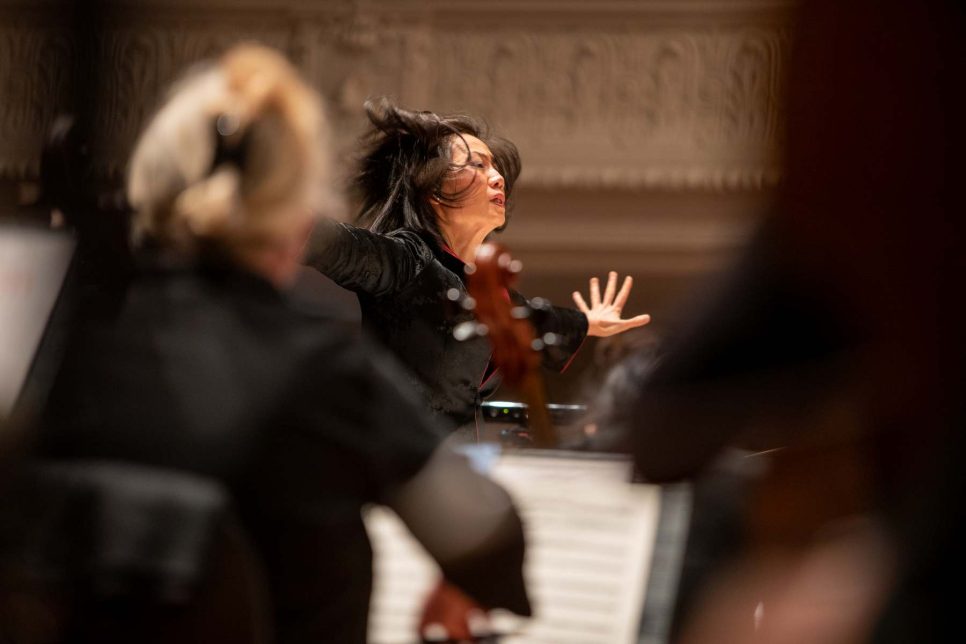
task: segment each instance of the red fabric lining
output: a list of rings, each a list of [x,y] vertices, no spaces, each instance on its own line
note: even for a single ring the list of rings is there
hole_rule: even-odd
[[[586,333],[580,344],[562,368],[561,368],[559,373],[564,373],[570,366],[576,357],[580,350],[586,342],[588,336]]]

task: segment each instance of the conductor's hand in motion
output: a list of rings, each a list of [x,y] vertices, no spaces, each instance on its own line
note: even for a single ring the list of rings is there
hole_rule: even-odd
[[[598,277],[591,278],[589,282],[590,298],[591,303],[589,307],[581,293],[576,290],[573,294],[573,299],[579,310],[585,314],[588,320],[588,336],[605,337],[615,335],[631,329],[648,324],[651,320],[650,315],[644,314],[629,318],[621,318],[622,311],[630,294],[633,284],[632,276],[626,276],[619,292],[617,292],[617,272],[611,271],[608,276],[608,281],[602,298]]]

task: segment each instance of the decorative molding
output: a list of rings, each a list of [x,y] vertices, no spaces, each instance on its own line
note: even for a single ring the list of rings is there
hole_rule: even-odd
[[[773,184],[779,174],[773,158],[780,145],[781,117],[781,68],[788,35],[783,30],[748,27],[724,30],[651,30],[646,28],[577,35],[557,30],[532,32],[516,29],[494,33],[450,32],[436,36],[436,85],[431,104],[448,109],[472,109],[487,116],[519,146],[526,161],[523,180],[542,185],[600,187],[747,188]]]
[[[371,95],[388,94],[412,109],[466,110],[486,117],[498,132],[517,142],[525,162],[520,185],[717,191],[759,189],[774,185],[780,175],[776,160],[781,144],[783,66],[788,47],[790,0],[599,0],[594,3],[550,0],[494,0],[474,5],[438,0],[275,0],[211,0],[200,9],[190,0],[114,0],[96,49],[99,77],[93,154],[101,174],[119,175],[137,134],[167,85],[192,62],[215,55],[239,39],[258,39],[287,53],[328,100],[338,143],[348,149],[363,129],[362,100]],[[49,1],[33,5],[6,1],[0,5],[0,178],[36,177],[43,134],[70,90],[70,64],[76,45],[71,32],[36,17],[59,6]]]

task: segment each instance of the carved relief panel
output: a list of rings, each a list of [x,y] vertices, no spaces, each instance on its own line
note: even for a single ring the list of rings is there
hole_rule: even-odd
[[[716,189],[760,187],[775,182],[781,115],[781,70],[788,46],[787,7],[774,3],[623,0],[583,3],[493,1],[479,6],[439,1],[390,0],[310,2],[306,0],[216,0],[200,7],[186,0],[118,1],[107,3],[96,47],[95,153],[103,172],[115,175],[123,166],[137,132],[167,84],[190,63],[216,54],[237,40],[256,39],[284,50],[327,97],[340,141],[348,147],[362,126],[361,105],[366,96],[387,94],[416,109],[467,110],[485,116],[520,146],[526,161],[523,184]],[[0,5],[0,86],[3,98],[0,108],[0,176],[35,175],[41,135],[71,87],[76,37],[46,6],[8,0]]]
[[[526,181],[546,185],[692,187],[702,188],[762,186],[778,178],[773,157],[779,143],[781,63],[787,35],[781,30],[746,28],[724,31],[628,30],[576,35],[563,31],[531,32],[515,29],[496,34],[449,33],[436,36],[434,59],[438,61],[431,104],[473,110],[487,115],[519,145],[527,160]]]

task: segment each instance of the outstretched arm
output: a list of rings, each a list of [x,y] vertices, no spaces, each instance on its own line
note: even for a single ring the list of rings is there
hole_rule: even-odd
[[[377,297],[399,291],[406,287],[432,259],[432,251],[414,232],[404,232],[385,235],[329,220],[321,220],[317,226],[309,243],[305,263],[329,277],[343,288]]]
[[[630,275],[626,277],[619,292],[616,291],[617,273],[611,270],[608,277],[608,281],[602,298],[598,278],[594,277],[590,279],[590,307],[580,292],[575,291],[572,296],[578,308],[586,315],[588,322],[588,329],[587,334],[591,336],[604,337],[615,335],[636,327],[642,326],[650,322],[650,315],[645,314],[625,319],[621,317],[623,308],[626,303],[632,289],[633,279]]]

